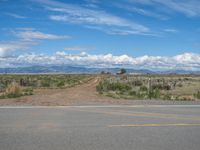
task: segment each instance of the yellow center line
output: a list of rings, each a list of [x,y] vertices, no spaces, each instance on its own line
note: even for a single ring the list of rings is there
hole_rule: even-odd
[[[134,114],[138,114],[140,116],[153,117],[166,118],[177,119],[192,120],[196,120],[200,121],[200,118],[198,117],[183,116],[185,115],[183,114],[172,114],[166,113],[168,114],[158,113],[145,112],[141,111],[131,111],[117,110],[117,112],[122,113]]]
[[[115,115],[120,116],[118,115],[128,116],[143,117],[150,117],[157,118],[172,119],[190,120],[200,121],[200,118],[193,118],[192,116],[192,118],[181,116],[169,114],[163,114],[155,113],[139,112],[133,112],[127,113],[129,112],[115,111],[107,111],[99,109],[91,110],[80,109],[74,108],[70,108],[70,109],[78,111],[86,112],[90,112],[103,114],[110,115]]]
[[[177,123],[175,124],[129,124],[115,125],[110,125],[107,127],[164,127],[177,126],[177,127],[180,126],[200,126],[200,124],[195,124],[181,123]]]
[[[191,109],[177,108],[175,109],[174,109],[171,111],[178,112],[184,112],[182,113],[187,112],[196,113],[200,113],[200,109],[190,110]],[[169,111],[171,110],[168,108],[164,108],[163,106],[162,110]]]

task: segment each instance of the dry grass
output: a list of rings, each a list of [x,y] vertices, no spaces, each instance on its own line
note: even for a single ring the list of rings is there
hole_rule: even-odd
[[[22,93],[22,89],[21,88],[17,83],[14,82],[9,85],[8,86],[5,91],[6,95],[7,94],[20,95]]]

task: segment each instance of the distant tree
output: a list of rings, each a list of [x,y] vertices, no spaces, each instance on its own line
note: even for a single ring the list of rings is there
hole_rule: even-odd
[[[110,72],[105,73],[108,74],[108,75],[112,73]]]
[[[126,73],[126,69],[122,68],[120,71],[120,74],[125,74]]]
[[[101,74],[105,74],[105,71],[101,71]]]

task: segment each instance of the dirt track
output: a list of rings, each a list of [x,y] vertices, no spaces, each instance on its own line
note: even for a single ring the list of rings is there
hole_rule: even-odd
[[[76,105],[93,105],[112,104],[116,105],[120,104],[133,105],[139,105],[154,104],[152,105],[159,104],[200,104],[200,101],[191,101],[193,102],[187,101],[178,101],[148,100],[133,100],[115,99],[98,95],[96,91],[96,86],[100,80],[100,77],[96,77],[88,82],[71,88],[61,89],[38,89],[34,91],[34,95],[30,96],[26,96],[14,99],[0,99],[0,104],[1,106],[10,105],[14,106],[15,105],[27,105],[48,106],[55,106]]]
[[[105,101],[113,99],[111,98],[103,97],[98,95],[96,92],[96,86],[100,80],[100,77],[96,77],[88,82],[71,88],[61,89],[39,89],[35,90],[34,95],[30,96],[26,96],[14,99],[6,99],[0,100],[0,105],[74,105],[89,104],[91,103]]]

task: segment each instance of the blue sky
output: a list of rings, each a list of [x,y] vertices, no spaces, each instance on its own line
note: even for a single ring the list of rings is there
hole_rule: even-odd
[[[50,64],[64,64],[104,67],[110,67],[120,65],[135,68],[165,69],[182,69],[199,70],[200,62],[200,0],[131,0],[120,0],[116,1],[112,0],[33,0],[0,0],[0,29],[1,33],[0,40],[0,67],[10,67],[41,64],[43,65]]]

